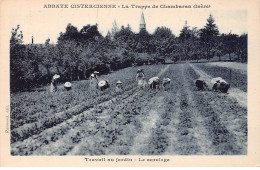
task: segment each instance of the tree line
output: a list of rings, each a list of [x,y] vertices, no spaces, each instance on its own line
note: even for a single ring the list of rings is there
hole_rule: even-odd
[[[220,34],[218,28],[212,15],[210,15],[204,27],[200,29],[196,28],[190,28],[186,22],[177,38],[168,27],[157,27],[153,34],[148,33],[146,30],[142,30],[138,33],[134,33],[129,25],[119,27],[115,20],[110,32],[109,30],[106,36],[102,36],[98,30],[98,25],[89,25],[83,26],[80,30],[71,24],[68,24],[64,33],[60,33],[56,44],[52,44],[48,38],[44,44],[23,44],[23,35],[19,25],[11,30],[10,47],[10,86],[12,92],[26,90],[30,90],[36,87],[50,83],[51,77],[55,74],[61,75],[62,81],[69,81],[87,79],[92,72],[96,70],[103,74],[130,66],[137,65],[164,63],[167,58],[175,62],[179,61],[192,60],[198,61],[203,58],[209,60],[216,55],[221,61],[223,56],[227,54],[232,61],[232,55],[236,56],[236,60],[243,62],[247,62],[247,34],[238,35],[230,33],[226,34]]]

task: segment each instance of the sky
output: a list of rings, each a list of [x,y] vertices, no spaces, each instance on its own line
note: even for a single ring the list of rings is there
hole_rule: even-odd
[[[31,37],[34,36],[34,43],[44,43],[48,37],[52,43],[56,43],[60,32],[66,32],[64,31],[69,22],[79,30],[84,26],[88,24],[98,24],[98,29],[104,37],[110,29],[111,30],[113,21],[116,20],[117,24],[121,27],[122,25],[127,26],[128,23],[134,32],[138,33],[141,14],[141,9],[131,9],[133,8],[125,9],[119,8],[113,9],[50,9],[21,7],[16,13],[16,15],[10,19],[10,31],[19,24],[24,36],[24,44],[31,43]],[[171,29],[174,35],[178,36],[187,19],[188,26],[200,28],[204,27],[210,14],[212,14],[219,29],[220,33],[227,33],[231,32],[239,35],[248,32],[247,23],[247,11],[239,10],[211,10],[207,9],[203,10],[189,9],[153,9],[149,9],[143,10],[146,23],[147,31],[152,34],[157,27],[165,26]]]

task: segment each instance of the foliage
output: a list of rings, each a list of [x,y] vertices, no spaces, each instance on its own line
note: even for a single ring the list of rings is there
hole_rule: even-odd
[[[218,36],[219,32],[218,28],[214,22],[216,22],[215,21],[212,15],[210,13],[209,19],[208,17],[207,22],[205,26],[200,31],[200,37],[201,43],[204,48],[203,51],[204,49],[207,59],[209,60],[210,57],[212,57],[212,50],[216,45],[216,37]]]
[[[137,33],[134,33],[129,25],[119,27],[116,21],[112,22],[113,28],[103,38],[98,29],[98,25],[91,25],[87,24],[80,29],[69,23],[66,28],[64,33],[61,32],[58,38],[57,44],[50,44],[50,38],[43,44],[23,44],[23,35],[19,25],[14,29],[12,29],[10,41],[10,74],[11,90],[14,91],[30,90],[36,87],[50,83],[51,77],[55,74],[61,75],[61,82],[77,80],[88,79],[89,75],[95,70],[103,74],[134,65],[165,63],[165,59],[170,59],[176,62],[186,60],[196,60],[197,62],[204,57],[208,59],[216,55],[221,61],[221,56],[228,54],[231,61],[231,56],[236,55],[233,59],[243,62],[247,62],[247,34],[240,35],[232,34],[219,34],[218,28],[211,13],[206,24],[202,29],[195,28],[191,28],[186,21],[177,38],[168,27],[157,27],[152,35],[144,29]]]

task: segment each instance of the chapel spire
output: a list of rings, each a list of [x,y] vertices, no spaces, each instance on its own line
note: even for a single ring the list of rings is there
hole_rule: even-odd
[[[140,23],[139,27],[140,31],[142,30],[146,30],[146,25],[144,15],[142,10]]]

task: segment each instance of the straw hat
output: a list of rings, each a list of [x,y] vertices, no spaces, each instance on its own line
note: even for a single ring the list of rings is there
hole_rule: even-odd
[[[123,83],[119,80],[115,83],[117,84],[121,84]]]
[[[217,77],[212,79],[211,80],[212,85],[213,84],[223,82],[221,81],[225,81],[221,78],[223,77]]]
[[[66,82],[64,85],[64,87],[71,87],[73,85],[69,82]]]
[[[138,69],[137,72],[138,73],[144,71],[142,69]]]
[[[108,83],[104,80],[101,80],[98,84],[99,87],[102,87],[106,85]]]
[[[172,80],[169,78],[163,78],[164,83],[165,82],[168,82]]]
[[[60,75],[55,74],[53,77],[53,79],[61,78],[60,77]]]
[[[160,80],[159,77],[153,77],[148,80],[148,84],[153,84],[151,83],[155,82],[159,83]]]

